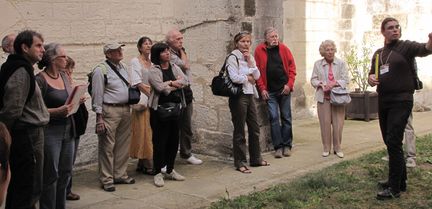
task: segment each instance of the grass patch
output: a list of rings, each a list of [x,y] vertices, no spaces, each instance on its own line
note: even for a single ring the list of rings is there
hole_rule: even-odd
[[[375,199],[376,193],[378,190],[376,183],[378,181],[387,178],[388,168],[387,164],[380,159],[387,154],[384,150],[368,154],[354,160],[345,161],[329,167],[315,173],[308,174],[289,183],[276,186],[263,191],[257,192],[231,199],[226,198],[214,203],[209,207],[212,209],[221,209],[234,208],[238,209],[249,208],[269,209],[278,208],[295,209],[299,208],[316,209],[363,209],[368,208],[387,209],[427,209],[432,208],[432,135],[428,135],[423,137],[417,138],[417,167],[408,169],[408,191],[403,193],[400,199],[385,201],[379,201]]]

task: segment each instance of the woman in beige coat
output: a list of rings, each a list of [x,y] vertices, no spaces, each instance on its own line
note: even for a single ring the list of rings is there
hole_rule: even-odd
[[[341,147],[342,133],[345,116],[345,106],[341,105],[334,105],[330,103],[330,92],[332,88],[339,86],[345,88],[349,82],[349,78],[346,63],[342,60],[335,57],[335,54],[337,50],[334,41],[330,40],[324,40],[319,47],[319,52],[323,58],[315,62],[313,72],[311,78],[311,84],[316,89],[315,98],[317,102],[317,109],[321,132],[321,136],[323,145],[323,151],[322,156],[325,157],[329,156],[333,144],[333,152],[340,158],[344,157]]]

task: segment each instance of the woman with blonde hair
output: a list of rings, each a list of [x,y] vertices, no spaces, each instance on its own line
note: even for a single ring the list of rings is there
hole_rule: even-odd
[[[152,45],[152,40],[147,37],[141,37],[138,41],[137,46],[139,55],[131,60],[131,65],[132,85],[137,86],[140,90],[142,95],[141,96],[143,101],[138,104],[132,106],[131,131],[132,129],[131,141],[129,151],[130,158],[137,158],[138,160],[136,171],[151,175],[153,174],[153,165],[152,161],[153,157],[152,132],[150,124],[150,111],[148,107],[148,96],[150,95],[149,74],[149,69],[151,68],[152,64],[150,60],[150,52]]]
[[[333,88],[339,86],[343,88],[346,88],[349,82],[349,78],[346,63],[342,60],[335,57],[335,54],[337,50],[335,43],[331,40],[324,40],[319,47],[319,52],[323,58],[315,62],[311,79],[311,84],[316,90],[315,95],[315,99],[317,102],[317,108],[323,146],[323,151],[322,156],[325,157],[329,156],[333,144],[333,152],[340,158],[344,157],[341,147],[342,133],[345,116],[345,106],[341,105],[335,105],[330,103],[330,93]]]
[[[242,84],[242,93],[237,97],[229,97],[229,106],[232,118],[232,122],[234,127],[233,136],[233,148],[234,164],[237,170],[243,173],[247,174],[252,172],[247,166],[246,151],[247,148],[245,134],[245,123],[248,127],[248,146],[250,158],[249,161],[251,166],[269,166],[268,162],[262,159],[259,139],[260,131],[258,123],[256,101],[258,94],[255,83],[260,78],[260,73],[256,65],[254,57],[250,51],[251,43],[251,33],[244,31],[235,35],[234,40],[235,49],[227,56],[227,68],[229,76],[233,83]]]

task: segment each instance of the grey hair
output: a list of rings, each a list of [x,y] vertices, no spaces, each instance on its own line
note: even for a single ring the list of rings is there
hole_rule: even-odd
[[[61,45],[57,43],[49,43],[44,46],[45,51],[41,61],[38,62],[38,67],[39,69],[43,69],[47,67],[50,67],[52,63],[52,60],[58,55]]]
[[[178,32],[179,33],[181,33],[178,29],[174,28],[170,30],[169,30],[166,35],[165,37],[165,41],[167,44],[171,44],[171,40],[174,34]]]
[[[274,32],[278,33],[277,29],[273,27],[269,27],[265,29],[264,34],[264,39],[266,39],[267,35],[270,33]]]
[[[335,50],[335,52],[337,52],[337,48],[335,42],[332,40],[326,40],[322,42],[319,47],[319,52],[321,56],[324,56],[325,50],[326,47],[328,46],[332,46]]]
[[[3,38],[1,43],[3,51],[6,52],[8,52],[8,47],[12,45],[13,45],[12,40],[10,37],[15,35],[14,34],[9,34],[7,35]]]

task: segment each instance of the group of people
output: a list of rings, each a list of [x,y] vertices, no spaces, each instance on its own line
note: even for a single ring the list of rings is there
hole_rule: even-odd
[[[191,164],[198,165],[203,162],[191,153],[192,130],[193,96],[189,58],[183,46],[183,35],[179,30],[173,29],[167,33],[165,41],[154,43],[149,37],[141,37],[137,43],[138,56],[132,59],[129,66],[123,63],[123,44],[116,42],[105,43],[103,50],[106,60],[96,65],[89,74],[91,89],[92,110],[97,114],[95,131],[98,136],[99,179],[103,190],[110,192],[115,191],[115,184],[134,184],[135,180],[126,173],[128,158],[138,158],[136,171],[153,176],[155,186],[163,187],[166,179],[182,181],[186,178],[173,169],[178,149],[181,157]],[[79,199],[79,196],[70,191],[72,171],[80,136],[85,132],[87,120],[87,109],[84,104],[85,97],[81,98],[78,113],[71,114],[73,104],[65,104],[75,83],[71,78],[75,63],[67,54],[65,50],[59,43],[44,44],[43,35],[31,30],[25,30],[16,35],[6,36],[15,40],[2,42],[3,49],[10,53],[0,72],[0,120],[10,132],[10,138],[2,136],[8,131],[1,131],[0,182],[11,177],[6,200],[6,208],[34,208],[38,200],[41,208],[65,208],[65,199]],[[260,98],[267,103],[275,159],[292,156],[293,140],[291,109],[291,94],[294,88],[296,69],[294,58],[288,47],[280,42],[277,30],[270,26],[264,32],[264,42],[257,46],[253,56],[251,51],[252,35],[244,30],[234,36],[233,49],[226,58],[226,66],[229,77],[234,83],[241,84],[243,90],[239,96],[228,98],[233,126],[233,155],[235,169],[244,174],[253,173],[249,167],[271,165],[261,155],[256,99]],[[432,53],[432,32],[426,44],[400,40],[400,26],[395,18],[387,18],[382,22],[381,31],[385,39],[385,46],[374,53],[369,79],[371,86],[378,85],[380,126],[389,157],[389,180],[379,184],[384,188],[377,195],[377,199],[388,199],[400,196],[400,192],[406,190],[406,170],[402,146],[403,131],[411,113],[414,88],[413,75],[413,59],[417,56],[425,56]],[[335,57],[336,47],[334,41],[324,40],[319,47],[319,53],[323,58],[315,62],[310,82],[314,88],[323,147],[322,157],[330,156],[331,150],[340,158],[344,157],[341,144],[345,113],[344,106],[332,104],[330,98],[332,87],[346,88],[349,82],[347,67],[344,61]],[[140,101],[133,105],[129,100],[129,91],[136,87],[141,93]],[[166,108],[179,109],[178,114],[166,116]],[[35,76],[33,66],[36,62],[42,71]],[[5,156],[3,151],[10,145],[10,155]],[[376,53],[380,55],[378,65],[374,66]],[[379,80],[376,74],[375,67],[379,67]],[[247,144],[245,130],[246,124],[248,133]],[[249,152],[249,164],[246,156]],[[8,175],[9,166],[12,175]]]

